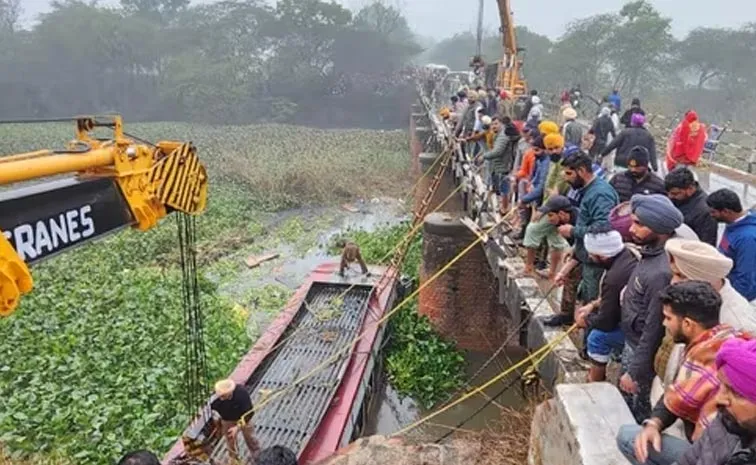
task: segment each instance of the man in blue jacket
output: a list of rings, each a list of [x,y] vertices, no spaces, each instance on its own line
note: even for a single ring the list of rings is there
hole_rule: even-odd
[[[728,189],[721,189],[710,194],[707,200],[711,215],[718,221],[726,224],[725,230],[719,245],[720,252],[734,261],[734,265],[728,277],[733,287],[750,302],[756,300],[756,215],[752,212],[745,211],[739,198],[736,193]]]
[[[619,112],[621,109],[621,97],[618,89],[614,89],[612,93],[608,98],[609,102],[611,103],[615,110]]]

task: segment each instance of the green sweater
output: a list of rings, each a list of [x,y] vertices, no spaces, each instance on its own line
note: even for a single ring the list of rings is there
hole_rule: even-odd
[[[563,174],[563,169],[560,161],[556,162],[551,161],[544,191],[543,203],[545,203],[551,195],[551,190],[557,188],[559,195],[566,195],[570,188],[570,186],[564,179]]]

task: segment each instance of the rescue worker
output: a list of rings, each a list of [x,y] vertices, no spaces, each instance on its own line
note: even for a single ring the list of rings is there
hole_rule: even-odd
[[[576,291],[575,300],[587,303],[597,299],[599,292],[599,280],[603,270],[594,263],[590,261],[584,245],[584,238],[589,228],[599,225],[609,225],[609,214],[618,201],[617,195],[613,188],[603,179],[596,176],[590,158],[580,151],[578,154],[567,157],[562,163],[563,167],[563,178],[573,189],[581,191],[578,220],[574,226],[568,224],[559,226],[558,231],[560,235],[566,239],[574,241],[574,257],[580,263],[581,275],[580,281]],[[559,326],[574,323],[575,302],[566,309],[543,323],[548,326]]]
[[[640,253],[625,245],[619,232],[606,225],[598,225],[589,229],[584,238],[585,247],[591,261],[605,270],[601,278],[599,298],[576,310],[575,319],[579,327],[584,328],[589,332],[586,338],[586,352],[591,364],[588,377],[588,382],[600,382],[606,380],[606,367],[612,355],[619,356],[624,348],[624,334],[620,326],[621,316],[621,294],[638,262]]]
[[[364,275],[370,275],[369,270],[361,255],[360,247],[355,243],[351,241],[342,241],[343,247],[339,271],[339,275],[343,277],[345,276],[345,272],[353,262],[358,262]]]
[[[493,118],[492,127],[497,134],[493,148],[489,151],[483,154],[483,159],[490,163],[491,175],[491,190],[501,198],[500,212],[505,215],[509,209],[510,176],[514,163],[516,147],[519,143],[520,138],[520,134],[509,118],[505,118],[503,121],[496,117]]]
[[[222,379],[215,384],[215,395],[211,400],[211,406],[216,426],[226,438],[229,454],[233,459],[238,460],[236,434],[239,429],[247,446],[252,459],[255,461],[260,451],[260,445],[254,435],[254,426],[252,422],[253,408],[251,398],[245,387],[238,385],[231,379]],[[239,424],[241,419],[243,424]]]

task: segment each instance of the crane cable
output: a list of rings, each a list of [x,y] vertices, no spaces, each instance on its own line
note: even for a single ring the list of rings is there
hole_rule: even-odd
[[[197,272],[196,247],[196,220],[194,216],[180,212],[176,212],[176,217],[182,274],[182,287],[184,318],[185,358],[184,385],[186,390],[185,407],[190,418],[194,417],[199,407],[203,406],[200,416],[204,419],[210,419],[210,411],[205,399],[208,389],[208,373],[206,351],[204,341],[204,318],[202,310],[199,283]]]

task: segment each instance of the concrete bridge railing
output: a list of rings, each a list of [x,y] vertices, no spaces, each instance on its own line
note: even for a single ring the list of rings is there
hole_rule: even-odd
[[[523,276],[524,264],[511,240],[506,236],[507,229],[498,210],[498,199],[489,193],[486,184],[469,156],[463,153],[450,130],[437,114],[440,107],[449,97],[427,80],[418,85],[419,96],[410,125],[416,130],[413,139],[421,168],[431,169],[431,161],[440,156],[451,157],[451,162],[440,174],[446,178],[439,195],[444,197],[458,190],[458,201],[425,218],[423,234],[423,262],[420,275],[421,282],[477,237],[484,236],[483,245],[470,252],[441,278],[419,294],[419,311],[428,316],[437,331],[463,349],[492,352],[500,344],[522,345],[534,351],[548,343],[558,343],[537,369],[543,384],[555,392],[554,398],[539,407],[534,418],[529,461],[530,465],[559,465],[628,464],[614,446],[614,436],[622,424],[632,421],[632,417],[615,387],[605,383],[582,384],[587,378],[588,364],[581,359],[576,345],[560,330],[543,326],[543,319],[553,314],[552,305],[536,280]]]

